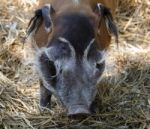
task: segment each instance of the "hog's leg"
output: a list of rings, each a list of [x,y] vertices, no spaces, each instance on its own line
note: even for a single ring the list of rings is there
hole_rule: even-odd
[[[92,113],[96,113],[97,102],[95,101],[93,101],[90,107],[91,114]]]
[[[42,110],[42,107],[45,107],[50,109],[51,107],[51,99],[52,93],[44,87],[43,83],[40,79],[40,107]]]

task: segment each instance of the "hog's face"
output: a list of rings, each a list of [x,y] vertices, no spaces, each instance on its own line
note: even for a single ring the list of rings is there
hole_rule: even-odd
[[[92,24],[88,18],[82,15],[72,14],[59,18],[56,23],[56,27],[59,26],[57,30],[59,33],[53,37],[48,46],[48,47],[42,50],[38,60],[39,64],[39,68],[40,74],[46,88],[57,96],[61,100],[62,104],[66,107],[68,115],[81,114],[90,114],[90,107],[95,98],[96,94],[96,84],[102,73],[103,73],[105,64],[104,59],[104,51],[97,50],[96,45],[94,29]],[[60,30],[63,26],[64,30]],[[73,20],[69,21],[69,19],[70,18]]]
[[[90,109],[91,105],[95,98],[96,94],[96,84],[97,82],[104,70],[105,64],[105,62],[103,58],[104,54],[104,51],[97,51],[96,49],[92,51],[92,49],[91,49],[94,44],[94,42],[88,46],[87,51],[85,49],[84,55],[83,57],[79,59],[74,57],[75,51],[71,48],[70,48],[68,43],[64,43],[62,42],[59,47],[51,47],[44,50],[41,55],[39,59],[39,68],[40,74],[42,79],[45,84],[44,86],[58,97],[66,108],[68,113],[68,115],[79,114],[86,114],[90,113]]]
[[[97,81],[101,75],[104,69],[104,62],[102,62],[99,64],[93,61],[93,62],[83,60],[69,59],[71,60],[66,60],[59,73],[57,77],[56,85],[56,89],[57,93],[63,104],[66,108],[68,112],[68,115],[71,115],[81,113],[90,113],[90,109],[91,105],[95,98],[96,94],[96,85]]]

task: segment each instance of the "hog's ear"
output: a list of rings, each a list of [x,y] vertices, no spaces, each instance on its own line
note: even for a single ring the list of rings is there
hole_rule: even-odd
[[[55,12],[51,5],[49,4],[44,5],[42,8],[41,8],[35,11],[35,14],[31,19],[28,25],[27,32],[27,36],[28,36],[34,32],[35,33],[38,29],[40,26],[43,20],[45,27],[45,29],[47,33],[51,31],[52,25],[52,20],[51,15]]]
[[[96,6],[96,10],[95,8],[96,14],[97,12],[100,18],[100,23],[102,19],[104,19],[107,29],[108,30],[109,34],[113,34],[115,36],[117,44],[118,42],[118,31],[115,23],[114,23],[112,14],[109,8],[106,7],[100,3],[99,2]]]

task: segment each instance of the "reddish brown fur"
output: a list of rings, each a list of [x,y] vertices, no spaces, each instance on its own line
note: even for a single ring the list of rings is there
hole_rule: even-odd
[[[97,3],[101,3],[105,5],[107,7],[111,9],[114,18],[115,12],[115,11],[117,4],[116,0],[78,0],[81,1],[79,5],[75,5],[75,1],[74,3],[73,0],[40,0],[38,8],[42,7],[45,4],[50,3],[56,12],[56,13],[54,17],[63,14],[61,13],[69,12],[81,12],[90,17],[94,20],[95,24],[95,32],[97,36],[96,39],[98,44],[99,49],[107,49],[111,42],[111,36],[108,31],[105,24],[104,20],[102,20],[102,24],[101,25],[99,29],[98,27],[98,23],[100,19],[99,19],[98,15],[96,15],[93,11],[93,10],[96,6]],[[55,27],[52,32],[53,33],[47,34],[44,28],[43,24],[39,29],[35,35],[35,40],[38,46],[41,47],[46,45],[48,40],[49,39],[50,39],[53,34],[54,32],[55,34]],[[96,29],[97,27],[98,29],[98,30]]]

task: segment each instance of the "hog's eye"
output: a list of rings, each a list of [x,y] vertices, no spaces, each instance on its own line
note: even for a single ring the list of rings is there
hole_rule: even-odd
[[[100,63],[97,63],[96,65],[96,69],[94,74],[94,78],[95,76],[96,78],[101,76],[104,70],[105,66],[105,61],[104,61]]]
[[[99,70],[103,68],[104,68],[105,62],[104,61],[100,63],[98,63],[96,64],[96,68]]]
[[[96,66],[97,70],[99,70],[104,69],[105,65],[105,54],[106,56],[105,51],[98,51],[96,55]]]

